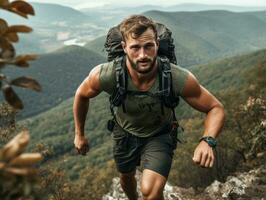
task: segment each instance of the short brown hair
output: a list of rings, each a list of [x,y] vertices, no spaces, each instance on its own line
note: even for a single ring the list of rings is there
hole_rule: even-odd
[[[132,15],[121,22],[119,26],[122,37],[124,41],[129,35],[133,38],[136,39],[148,29],[150,28],[154,31],[155,35],[155,39],[157,39],[157,33],[156,26],[155,22],[151,19],[146,17],[147,16],[139,15]]]

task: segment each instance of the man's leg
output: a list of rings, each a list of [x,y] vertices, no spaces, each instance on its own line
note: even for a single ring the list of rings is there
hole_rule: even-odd
[[[113,136],[113,152],[114,158],[118,172],[120,173],[120,183],[123,190],[129,199],[130,200],[137,200],[138,196],[137,191],[137,183],[135,178],[136,168],[137,163],[139,159],[139,152],[137,143],[137,139],[123,130],[117,125],[115,125],[112,136]]]
[[[143,197],[144,200],[164,200],[163,193],[164,187],[166,183],[167,179],[163,176],[158,173],[148,169],[144,169],[143,172],[141,183],[141,190]]]
[[[144,200],[164,200],[163,193],[164,187],[166,183],[169,172],[171,167],[174,150],[173,142],[171,136],[168,134],[164,134],[149,138],[142,152],[141,158],[143,165],[144,171],[143,169],[143,174],[141,184],[141,189],[143,196]]]
[[[138,198],[137,187],[137,183],[135,177],[135,172],[137,171],[132,171],[134,172],[126,173],[120,173],[120,183],[122,188],[126,194],[129,199],[130,200],[137,200]]]

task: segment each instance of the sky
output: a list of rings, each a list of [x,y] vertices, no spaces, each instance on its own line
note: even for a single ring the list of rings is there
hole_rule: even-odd
[[[58,1],[50,0],[31,0],[32,2],[49,3],[54,3],[69,6],[78,9],[89,7],[94,7],[108,5],[112,4],[113,5],[130,5],[128,6],[137,5],[135,6],[147,4],[160,5],[164,5],[166,6],[179,4],[186,3],[193,3],[208,4],[231,5],[253,7],[259,7],[261,6],[266,7],[266,0],[193,0],[189,1],[181,0],[169,0],[165,1],[159,0],[125,0],[121,1],[115,0],[96,0],[98,1],[92,0],[56,0]]]

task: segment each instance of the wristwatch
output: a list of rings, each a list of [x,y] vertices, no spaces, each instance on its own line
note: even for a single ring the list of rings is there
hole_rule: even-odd
[[[217,144],[217,143],[216,139],[210,136],[204,136],[200,138],[199,142],[201,142],[203,140],[207,143],[208,143],[209,146],[213,148],[215,148]]]

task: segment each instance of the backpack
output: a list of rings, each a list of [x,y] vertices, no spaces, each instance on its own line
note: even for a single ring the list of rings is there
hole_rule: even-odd
[[[172,33],[165,25],[158,23],[156,23],[157,34],[159,39],[159,46],[158,55],[162,57],[167,57],[171,63],[176,64],[177,64],[177,62],[174,50],[175,49],[175,45],[173,43]],[[108,59],[107,57],[108,62],[115,60],[116,58],[124,56],[125,54],[122,47],[121,43],[122,39],[122,35],[119,29],[119,25],[117,25],[109,30],[107,36],[106,41],[104,45],[105,49],[106,50],[108,54]]]
[[[122,106],[124,112],[126,112],[125,101],[127,94],[136,95],[147,95],[155,97],[160,99],[161,105],[161,111],[164,115],[164,106],[172,109],[175,126],[176,130],[179,126],[176,117],[174,109],[179,104],[179,98],[175,96],[173,92],[171,68],[170,63],[177,64],[177,62],[174,50],[173,38],[171,37],[172,33],[165,25],[157,23],[156,28],[158,33],[159,41],[158,57],[159,65],[159,89],[156,93],[152,93],[144,91],[129,91],[127,88],[128,76],[125,64],[126,60],[125,58],[125,54],[121,45],[122,37],[121,33],[119,29],[119,25],[114,27],[109,30],[107,36],[105,44],[105,49],[108,54],[108,62],[113,61],[116,74],[116,88],[113,92],[109,98],[111,112],[115,120],[114,107]],[[114,124],[114,120],[109,120],[107,126],[108,130],[112,131]]]

